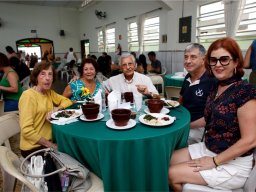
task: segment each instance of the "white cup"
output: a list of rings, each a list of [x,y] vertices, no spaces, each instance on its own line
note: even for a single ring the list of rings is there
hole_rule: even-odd
[[[138,111],[141,109],[142,105],[142,95],[140,94],[134,94],[134,99],[137,112]]]

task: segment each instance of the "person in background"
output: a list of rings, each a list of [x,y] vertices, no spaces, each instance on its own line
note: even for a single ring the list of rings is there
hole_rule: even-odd
[[[11,46],[6,46],[5,48],[7,52],[7,56],[9,60],[11,57],[15,57],[19,58],[17,54]]]
[[[65,58],[67,63],[69,63],[71,60],[75,60],[77,63],[78,58],[76,54],[76,53],[73,52],[73,48],[72,47],[68,49],[70,50],[65,54],[64,58]]]
[[[150,78],[144,75],[134,71],[136,66],[134,56],[128,53],[129,54],[122,54],[120,58],[120,62],[119,64],[121,69],[123,73],[110,78],[104,82],[104,85],[107,90],[112,91],[110,90],[115,90],[121,92],[121,93],[133,91],[131,92],[135,93],[139,93],[150,98],[155,97],[156,99],[159,95],[158,92],[152,82]]]
[[[147,67],[146,56],[144,54],[140,54],[139,57],[139,61],[140,65],[142,65],[144,72],[145,75],[149,73],[147,71]]]
[[[204,65],[206,49],[203,46],[197,43],[193,43],[188,45],[185,49],[184,54],[184,66],[188,73],[185,77],[180,93],[179,102],[182,105],[189,111],[191,116],[190,131],[188,141],[189,144],[195,143],[201,141],[203,136],[205,123],[204,118],[204,110],[206,101],[209,94],[216,82],[215,78],[211,77],[206,70]]]
[[[22,93],[22,90],[18,75],[10,65],[10,63],[6,55],[2,53],[0,53],[0,71],[3,71],[3,76],[0,82],[0,91],[3,95],[4,103],[4,112],[14,111],[18,110],[18,102],[20,97]]]
[[[21,132],[20,135],[20,143],[21,155],[25,157],[37,150],[45,148],[52,148],[57,149],[57,144],[53,142],[52,135],[52,129],[50,121],[51,115],[52,113],[65,108],[73,104],[71,101],[65,97],[61,96],[51,89],[52,84],[55,80],[55,71],[51,63],[47,62],[43,62],[36,65],[31,75],[31,83],[35,86],[23,92],[19,102],[19,115]],[[61,191],[61,187],[59,178],[58,174],[56,174],[45,178],[49,191]],[[46,174],[52,171],[57,170],[53,163],[51,159],[46,160],[45,173]]]
[[[151,62],[151,68],[149,72],[154,73],[161,74],[161,72],[162,68],[161,63],[160,61],[156,59],[156,55],[154,51],[152,51],[148,53],[148,57]]]
[[[95,96],[101,88],[101,85],[99,81],[95,80],[96,75],[98,70],[98,66],[97,62],[93,59],[85,59],[82,63],[78,70],[80,74],[80,75],[79,79],[75,80],[73,80],[69,85],[68,84],[64,90],[63,95],[64,96],[68,98],[71,98],[72,101],[82,101],[91,97]],[[83,89],[86,88],[89,90],[89,94],[84,93],[82,89]]]
[[[15,70],[19,77],[19,81],[22,81],[25,77],[30,76],[31,73],[30,70],[26,64],[18,59],[17,57],[11,57],[9,60],[11,67]]]
[[[245,82],[241,79],[244,74],[243,67],[243,55],[237,43],[231,38],[227,37],[214,41],[210,46],[206,55],[205,62],[205,66],[208,71],[218,79],[218,83],[213,91],[209,95],[207,100],[204,114],[206,125],[206,132],[204,142],[194,144],[174,152],[171,158],[169,170],[169,182],[175,192],[182,191],[183,184],[190,183],[209,186],[215,189],[224,190],[231,190],[243,187],[252,169],[253,163],[253,151],[256,146],[256,115],[255,111],[256,105],[256,87]]]
[[[252,70],[251,74],[250,72],[249,83],[250,83],[256,86],[256,41],[255,39],[247,50],[245,55],[244,64],[244,68],[251,68]]]

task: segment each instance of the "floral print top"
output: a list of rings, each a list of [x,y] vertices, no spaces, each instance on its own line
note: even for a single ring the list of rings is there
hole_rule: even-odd
[[[80,101],[82,101],[86,99],[91,96],[92,96],[92,97],[96,95],[99,90],[101,89],[101,85],[99,81],[96,80],[96,87],[94,91],[94,93],[91,93],[85,96],[84,94],[83,96],[83,92],[82,89],[86,87],[83,82],[79,79],[75,81],[74,81],[70,84],[72,92],[72,95],[71,100]]]
[[[205,144],[207,148],[213,152],[218,154],[225,150],[231,146],[235,143],[241,138],[238,119],[237,110],[247,102],[252,99],[256,99],[256,88],[249,84],[241,80],[239,80],[232,85],[227,89],[218,97],[215,100],[215,96],[217,92],[217,89],[210,94],[207,100],[205,109],[204,113],[205,115],[206,125]],[[243,156],[252,154],[253,150],[251,150],[242,155]]]

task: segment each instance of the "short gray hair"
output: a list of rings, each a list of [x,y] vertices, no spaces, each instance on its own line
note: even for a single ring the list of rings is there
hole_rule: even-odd
[[[136,65],[136,63],[135,59],[133,55],[129,53],[124,53],[120,56],[119,63],[120,67],[122,63],[121,62],[123,58],[131,57],[134,64]]]
[[[189,44],[186,48],[185,47],[184,54],[187,52],[191,51],[191,50],[196,48],[197,49],[198,49],[201,55],[204,56],[205,56],[206,52],[206,50],[203,45],[202,45],[198,43],[193,43]]]

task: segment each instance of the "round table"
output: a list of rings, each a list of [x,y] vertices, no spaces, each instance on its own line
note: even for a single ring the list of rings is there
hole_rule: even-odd
[[[65,125],[53,125],[53,136],[57,143],[60,151],[67,153],[80,161],[87,166],[103,180],[105,191],[168,191],[168,170],[170,158],[175,149],[186,147],[189,133],[190,114],[186,109],[180,106],[179,110],[175,109],[170,109],[170,116],[177,116],[177,120],[171,125],[163,127],[155,127],[147,126],[138,122],[134,128],[122,131],[110,129],[106,125],[106,119],[93,122],[88,122],[80,121]]]
[[[174,75],[176,74],[168,74],[164,76],[164,80],[165,86],[171,86],[182,87],[183,81],[184,81],[184,77],[178,77]]]

